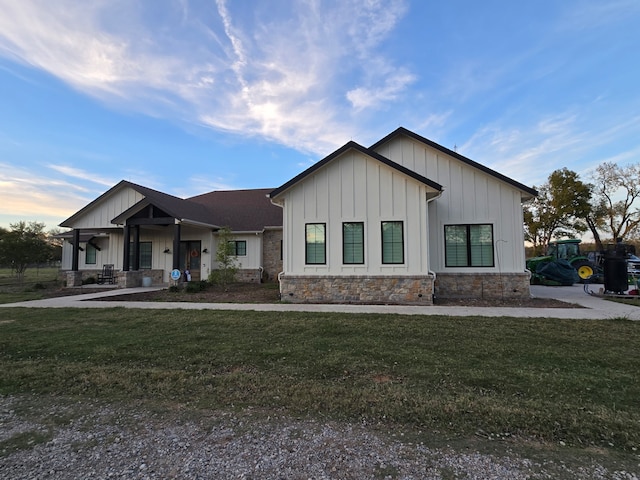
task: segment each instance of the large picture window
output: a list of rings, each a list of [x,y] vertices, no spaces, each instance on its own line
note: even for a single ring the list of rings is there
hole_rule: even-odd
[[[386,222],[382,222],[382,264],[400,264],[404,263],[403,221],[388,221]]]
[[[493,228],[491,224],[473,224],[471,225],[445,225],[445,263],[446,267],[494,267]]]
[[[326,264],[326,224],[322,223],[305,224],[305,264]]]
[[[364,223],[360,222],[345,222],[343,225],[343,264],[364,264]]]
[[[231,241],[229,242],[230,250],[230,254],[233,256],[245,256],[247,255],[246,246],[246,241]]]

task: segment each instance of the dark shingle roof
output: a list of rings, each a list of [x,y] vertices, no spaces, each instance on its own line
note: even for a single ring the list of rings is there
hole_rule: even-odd
[[[187,201],[187,200],[139,185],[129,182],[123,181],[118,185],[123,184],[137,191],[145,197],[145,203],[152,204],[176,219],[183,220],[189,220],[207,224],[215,225],[209,212],[202,205]],[[115,219],[125,219],[130,215],[132,210],[137,210],[136,205],[128,211],[122,213]]]
[[[283,212],[281,207],[272,204],[268,196],[272,189],[252,189],[245,190],[216,191],[188,198],[189,202],[201,205],[209,212],[216,225],[229,227],[235,232],[246,231],[261,231],[266,227],[281,227],[283,223]]]
[[[212,192],[186,199],[181,198],[123,180],[59,225],[73,229],[76,219],[100,202],[112,195],[125,188],[131,188],[145,197],[142,201],[138,203],[112,220],[116,223],[122,223],[143,205],[152,204],[178,220],[197,222],[215,227],[228,226],[235,231],[262,231],[264,227],[282,227],[282,209],[272,204],[267,196],[272,189],[245,190]]]

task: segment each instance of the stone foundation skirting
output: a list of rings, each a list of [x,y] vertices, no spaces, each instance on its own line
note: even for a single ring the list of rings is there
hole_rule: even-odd
[[[531,275],[527,272],[520,273],[505,273],[501,274],[493,273],[437,273],[435,284],[435,298],[472,298],[495,299],[522,299],[531,297],[529,285]]]
[[[282,275],[280,279],[281,300],[293,303],[322,303],[345,304],[389,304],[412,305],[433,305],[433,278],[428,276],[302,276]]]
[[[261,271],[258,269],[238,269],[235,275],[235,281],[243,283],[261,283]]]

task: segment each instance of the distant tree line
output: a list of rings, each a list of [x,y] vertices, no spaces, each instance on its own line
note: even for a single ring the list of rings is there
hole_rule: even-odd
[[[589,231],[593,236],[597,249],[602,251],[604,242],[614,242],[621,239],[629,243],[640,243],[640,211],[638,203],[640,199],[640,164],[625,166],[620,166],[611,162],[605,162],[596,168],[589,178],[590,182],[583,182],[577,173],[565,168],[556,170],[550,174],[546,183],[538,187],[539,196],[524,206],[525,239],[533,244],[535,255],[544,251],[551,240],[564,237],[575,238]]]
[[[11,269],[15,274],[18,280],[22,282],[26,269],[33,265],[40,265],[50,263],[61,259],[61,241],[54,237],[56,231],[44,232],[45,223],[21,221],[10,225],[10,229],[0,228],[0,266]]]

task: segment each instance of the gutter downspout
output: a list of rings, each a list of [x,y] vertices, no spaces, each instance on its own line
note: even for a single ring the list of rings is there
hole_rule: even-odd
[[[436,273],[430,269],[428,267],[428,273],[433,279],[433,286],[432,303],[435,296],[435,291]],[[444,188],[435,196],[431,198],[427,198],[427,216],[428,214],[428,209],[429,205],[432,201],[436,200],[442,196],[444,192]]]
[[[279,289],[279,297],[281,301],[282,299],[282,290],[281,277],[284,273],[284,270],[277,274],[278,283]],[[273,200],[268,194],[267,196],[269,197],[270,203],[283,209],[283,241],[284,239],[284,208],[282,204],[279,204],[273,201]],[[283,268],[284,266],[284,250],[283,252]]]

